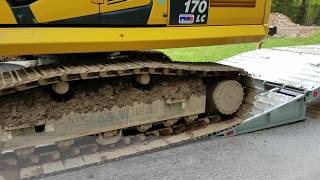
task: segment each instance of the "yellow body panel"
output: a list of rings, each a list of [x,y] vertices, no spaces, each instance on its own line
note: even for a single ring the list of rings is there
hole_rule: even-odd
[[[167,16],[171,16],[169,10],[171,1],[179,1],[177,0],[131,0],[123,1],[117,0],[111,2],[117,2],[119,3],[110,4],[110,2],[105,0],[74,0],[70,1],[60,0],[38,0],[30,5],[30,9],[37,23],[45,23],[63,20],[67,19],[83,17],[93,15],[97,15],[101,13],[115,12],[128,9],[145,6],[152,2],[152,9],[147,24],[152,25],[157,24],[168,25],[169,21]],[[260,24],[267,24],[267,17],[269,14],[271,0],[210,0],[210,7],[208,13],[208,20],[206,25],[237,25]],[[16,22],[12,12],[8,6],[6,0],[0,0],[0,24],[15,24]],[[255,6],[243,6],[246,2],[250,5],[253,1]]]
[[[91,0],[83,0],[75,2],[74,0],[41,0],[32,4],[30,7],[38,23],[43,23],[51,21],[56,21],[69,18],[73,18],[83,16],[91,15],[99,13],[99,7],[96,3],[95,5]]]
[[[11,10],[11,9],[6,1],[2,0],[0,0],[0,24],[16,24],[16,21],[14,16]]]
[[[270,13],[271,5],[271,0],[270,1],[268,0],[266,2],[264,16],[263,24],[264,24],[267,34],[268,34],[269,28],[268,24],[269,22]]]
[[[155,0],[153,2],[153,6],[148,22],[148,24],[152,25],[163,24],[167,24],[168,18],[168,12],[167,5],[168,7],[167,1],[163,1],[163,4],[159,3],[159,1],[155,1]]]
[[[151,3],[151,0],[129,0],[125,1],[121,0],[114,0],[111,2],[117,1],[120,3],[110,4],[106,3],[106,2],[103,4],[101,4],[100,11],[102,13],[111,12],[120,10],[133,8],[136,7],[145,6]]]
[[[255,7],[210,7],[209,14],[208,24],[211,25],[229,25],[248,24],[262,24],[265,14],[265,5],[266,1],[264,0],[258,0]]]
[[[263,25],[244,25],[240,26],[212,26],[190,27],[173,27],[133,28],[22,28],[10,29],[4,28],[0,29],[0,56],[9,55],[43,54],[75,53],[80,52],[84,53],[95,52],[122,51],[133,50],[139,50],[161,48],[166,48],[209,45],[228,44],[244,42],[256,42],[264,38],[266,32]]]
[[[102,13],[112,12],[136,7],[145,6],[149,4],[151,0],[139,0],[117,1],[120,3],[109,4],[106,2],[98,0],[93,1],[91,0],[81,0],[76,2],[72,1],[60,0],[42,0],[37,2],[36,2],[31,5],[31,9],[38,23],[43,23],[52,21],[56,21],[66,19],[98,14],[99,12]],[[154,16],[158,17],[158,14]]]

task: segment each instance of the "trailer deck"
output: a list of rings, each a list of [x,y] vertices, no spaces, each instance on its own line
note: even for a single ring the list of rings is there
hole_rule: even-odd
[[[261,49],[241,54],[224,60],[220,62],[222,64],[242,68],[251,74],[255,80],[255,85],[258,91],[253,109],[245,121],[239,125],[219,134],[225,136],[231,136],[286,124],[304,120],[306,115],[306,103],[312,102],[319,98],[320,94],[320,45],[305,46],[287,47],[267,49]]]

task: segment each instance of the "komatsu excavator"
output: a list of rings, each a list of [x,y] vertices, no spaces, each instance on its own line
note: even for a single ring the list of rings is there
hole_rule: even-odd
[[[171,144],[216,133],[238,124],[243,121],[253,105],[255,93],[252,80],[246,72],[237,68],[213,63],[187,63],[175,62],[162,53],[150,50],[155,49],[255,42],[263,41],[268,32],[268,22],[271,0],[69,0],[0,0],[0,56],[13,58],[2,58],[0,78],[0,147],[2,155],[11,154],[0,158],[7,166],[17,166],[22,169],[32,166],[40,167],[43,174],[49,173],[43,163],[60,161],[68,156],[61,152],[74,148],[70,156],[75,157],[84,152],[86,148],[96,152],[107,147],[119,153],[121,148],[127,148],[138,139],[145,144],[133,149],[138,152],[159,147],[146,137],[166,137],[165,143]],[[94,143],[86,146],[77,144],[77,140],[84,137],[95,138]],[[56,151],[40,153],[41,146],[55,146]],[[20,170],[20,177],[28,177],[27,171]]]

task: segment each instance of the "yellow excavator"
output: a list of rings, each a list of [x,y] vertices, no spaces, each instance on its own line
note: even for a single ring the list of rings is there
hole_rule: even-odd
[[[8,166],[17,166],[22,169],[32,166],[40,166],[41,170],[35,172],[46,174],[44,155],[39,152],[39,147],[54,145],[56,149],[51,157],[51,161],[56,162],[66,157],[61,153],[66,149],[78,148],[71,157],[79,156],[85,146],[77,146],[77,141],[84,137],[95,138],[89,149],[96,152],[106,147],[118,147],[127,148],[138,139],[147,145],[144,149],[133,148],[135,153],[160,147],[153,143],[154,137],[163,138],[172,138],[164,140],[168,145],[216,133],[241,123],[251,109],[255,94],[253,83],[249,75],[241,69],[214,63],[184,63],[171,61],[169,57],[162,53],[150,50],[155,49],[256,42],[262,41],[268,33],[268,22],[271,0],[86,0],[0,0],[0,56],[4,57],[0,66],[0,149],[3,156],[0,160]],[[20,170],[20,177],[30,177],[21,172],[27,171]],[[28,162],[26,166],[16,165],[21,162]]]

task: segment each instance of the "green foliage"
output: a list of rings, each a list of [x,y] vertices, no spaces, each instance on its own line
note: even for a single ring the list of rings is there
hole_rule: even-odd
[[[315,4],[313,5],[309,4],[309,8],[308,8],[305,20],[305,24],[308,25],[310,25],[315,24],[320,25],[320,4]]]
[[[245,43],[243,44],[228,45],[212,46],[200,47],[188,48],[166,49],[161,51],[165,53],[170,56],[174,60],[178,61],[197,62],[208,62],[206,61],[215,62],[233,56],[240,53],[245,52],[256,49],[256,43]],[[318,32],[313,36],[309,37],[289,38],[270,38],[264,43],[263,47],[266,48],[276,47],[291,46],[303,45],[316,44],[320,44],[320,32]]]
[[[284,14],[288,16],[296,23],[309,25],[316,24],[320,25],[320,0],[273,0],[272,3],[272,11],[275,12],[279,12]]]
[[[301,2],[300,1],[302,0],[293,0],[295,1],[287,0],[273,0],[272,3],[272,10],[273,12],[277,12],[282,13],[290,17],[293,21],[297,23],[302,23],[298,21],[302,20],[301,19],[300,6]]]

